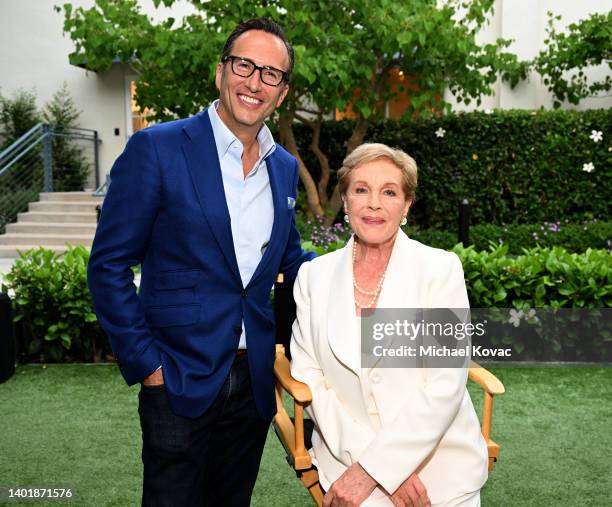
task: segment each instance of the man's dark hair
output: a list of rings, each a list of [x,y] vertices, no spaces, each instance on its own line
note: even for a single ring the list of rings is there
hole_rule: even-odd
[[[289,58],[289,66],[286,72],[286,83],[290,80],[294,64],[294,54],[293,47],[287,39],[281,27],[269,18],[260,17],[249,20],[239,24],[228,37],[222,52],[222,60],[229,56],[233,48],[233,46],[237,38],[248,31],[256,30],[265,32],[273,35],[282,40],[287,50]]]

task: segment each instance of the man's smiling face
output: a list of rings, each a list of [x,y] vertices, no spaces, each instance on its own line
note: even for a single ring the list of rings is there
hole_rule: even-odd
[[[278,86],[270,86],[261,81],[260,72],[256,69],[250,77],[241,77],[233,73],[231,66],[231,60],[217,65],[215,83],[220,92],[220,103],[218,109],[219,116],[231,131],[235,134],[253,129],[257,131],[265,119],[271,115],[281,104],[287,93],[288,87],[284,81]],[[252,30],[246,32],[236,39],[230,53],[233,56],[243,57],[251,60],[260,66],[268,66],[287,71],[289,66],[289,58],[286,47],[281,39],[269,33],[257,30]]]

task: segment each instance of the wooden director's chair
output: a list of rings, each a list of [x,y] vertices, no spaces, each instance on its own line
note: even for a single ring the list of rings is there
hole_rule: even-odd
[[[304,485],[308,490],[317,506],[322,506],[323,493],[318,480],[318,472],[313,466],[308,450],[313,424],[311,420],[304,418],[304,409],[311,401],[311,394],[308,386],[292,378],[290,372],[290,364],[285,354],[285,350],[283,344],[277,344],[274,371],[276,379],[276,394],[277,412],[273,420],[273,426],[276,433],[287,453],[287,461],[294,469]],[[491,373],[472,361],[468,374],[469,379],[479,385],[484,390],[484,404],[481,424],[482,432],[488,447],[489,465],[490,473],[500,454],[500,446],[491,439],[491,432],[493,401],[493,396],[503,394],[505,390],[503,384]],[[283,391],[287,392],[293,399],[294,405],[294,420],[290,418],[283,404]]]

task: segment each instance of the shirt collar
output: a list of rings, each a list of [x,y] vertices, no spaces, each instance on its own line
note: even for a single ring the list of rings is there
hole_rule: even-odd
[[[243,147],[241,142],[224,123],[218,114],[217,110],[219,103],[219,98],[209,106],[208,111],[214,136],[219,158],[223,157],[234,143],[238,143],[242,151]],[[271,132],[264,122],[257,135],[259,146],[259,159],[265,159],[275,151],[276,145]]]

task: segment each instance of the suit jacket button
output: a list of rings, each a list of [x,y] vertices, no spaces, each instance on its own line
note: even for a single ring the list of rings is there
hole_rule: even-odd
[[[242,298],[246,298],[247,296],[248,295],[246,290],[243,290],[241,294]]]

